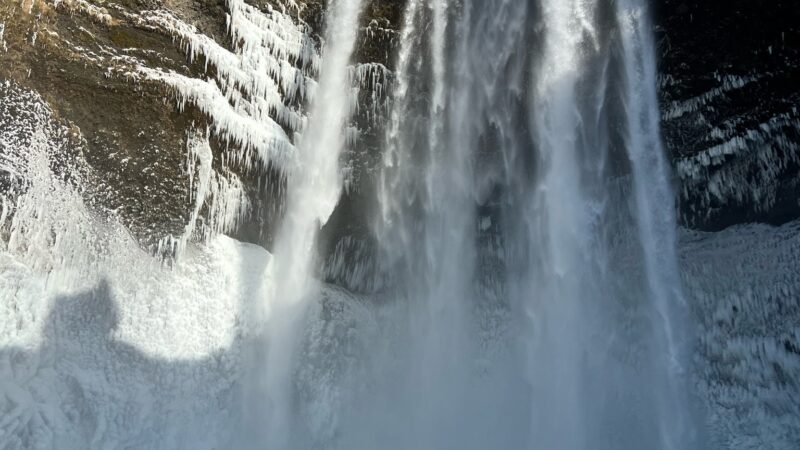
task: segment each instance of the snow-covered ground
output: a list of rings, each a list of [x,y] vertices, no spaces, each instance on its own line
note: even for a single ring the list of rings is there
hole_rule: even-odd
[[[37,272],[7,253],[0,254],[0,336],[0,448],[218,448],[229,438],[230,420],[239,413],[235,402],[241,356],[241,334],[237,321],[242,299],[257,297],[264,284],[261,274],[270,257],[263,249],[220,236],[203,249],[192,249],[185,263],[173,269],[160,267],[149,255],[133,252],[125,256],[126,261],[107,261],[113,268],[94,274],[80,274],[49,275]]]
[[[179,263],[171,267],[145,251],[111,213],[101,216],[86,206],[80,188],[89,188],[91,173],[80,167],[64,144],[64,129],[52,122],[52,113],[37,95],[4,85],[5,97],[0,107],[0,171],[3,181],[0,241],[0,449],[69,448],[217,448],[228,439],[229,419],[238,415],[236,386],[240,375],[241,343],[248,331],[240,312],[252,298],[262,301],[269,279],[263,275],[271,257],[262,247],[239,243],[220,234],[201,246],[188,246]]]
[[[800,222],[793,222],[780,227],[755,224],[733,227],[717,233],[684,232],[682,236],[681,259],[686,293],[695,312],[697,334],[696,371],[696,385],[706,407],[709,448],[742,449],[793,449],[800,443],[800,269]]]
[[[246,302],[263,300],[269,281],[262,277],[271,257],[265,250],[220,235],[205,246],[189,246],[185,259],[175,267],[165,267],[129,242],[126,249],[89,270],[66,269],[47,274],[26,264],[18,254],[0,252],[0,449],[63,448],[227,448],[241,418],[244,343],[247,337]],[[686,232],[682,235],[681,255],[687,294],[695,308],[698,329],[697,386],[706,408],[709,448],[789,449],[800,440],[800,274],[796,269],[800,256],[800,222],[777,228],[754,224],[710,234]],[[311,319],[308,334],[314,341],[298,382],[316,392],[305,392],[318,408],[309,422],[317,421],[316,432],[332,436],[341,385],[332,359],[337,351],[343,359],[358,357],[351,341],[349,348],[335,349],[331,333],[348,334],[359,328],[375,326],[369,308],[343,293],[329,290],[340,302],[326,311],[327,322]]]

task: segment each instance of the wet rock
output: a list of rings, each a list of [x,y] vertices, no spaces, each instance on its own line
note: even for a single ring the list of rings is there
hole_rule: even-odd
[[[661,99],[664,139],[676,168],[683,224],[700,229],[715,230],[738,223],[753,222],[783,223],[800,216],[800,193],[798,155],[800,140],[800,87],[795,80],[800,79],[800,5],[793,1],[775,1],[767,7],[759,3],[741,0],[686,3],[675,0],[661,0],[655,3],[657,11],[657,36],[661,59]]]

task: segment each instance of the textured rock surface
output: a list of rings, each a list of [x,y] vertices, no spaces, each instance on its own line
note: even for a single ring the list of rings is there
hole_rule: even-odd
[[[798,146],[800,142],[800,86],[796,81],[800,76],[800,6],[796,1],[774,1],[767,5],[746,0],[689,2],[678,0],[658,0],[657,7],[659,48],[661,53],[661,89],[664,138],[673,160],[678,178],[682,215],[686,225],[703,229],[715,230],[737,223],[760,221],[774,223],[782,223],[800,216],[800,167],[798,163]]]
[[[186,164],[187,135],[193,129],[201,129],[209,125],[208,118],[190,103],[180,112],[176,107],[173,90],[163,84],[132,75],[132,68],[137,66],[172,72],[195,79],[214,77],[215,68],[200,58],[191,58],[183,38],[164,27],[141,18],[153,11],[164,10],[197,29],[198,34],[210,37],[224,48],[231,48],[230,36],[226,27],[227,3],[223,0],[124,1],[112,3],[101,0],[71,0],[67,1],[27,0],[23,2],[5,1],[0,6],[0,78],[12,82],[15,86],[38,93],[52,108],[57,119],[73,127],[80,142],[75,143],[98,176],[91,201],[99,208],[116,212],[144,246],[150,246],[167,234],[178,234],[188,219],[190,206],[189,175]],[[282,176],[267,167],[251,172],[233,164],[229,169],[241,176],[251,199],[250,217],[239,225],[238,237],[269,245],[272,228],[281,211]],[[357,50],[358,62],[387,64],[391,59],[394,31],[391,26],[399,21],[401,2],[375,2],[367,6],[362,38]],[[324,26],[324,2],[262,1],[252,3],[263,10],[275,7],[317,31]],[[369,105],[375,83],[383,85],[383,94],[375,98],[384,103],[388,72],[383,65],[373,64],[373,70],[362,71],[362,104]],[[375,148],[374,110],[369,107],[360,109],[356,123],[365,145]],[[368,161],[351,151],[347,156],[355,171],[363,175]],[[236,142],[221,142],[212,135],[211,146],[217,156]],[[351,191],[342,204],[348,204],[358,191]]]
[[[191,71],[170,37],[140,29],[127,22],[119,11],[93,7],[85,2],[68,1],[57,3],[30,0],[25,2],[4,2],[0,7],[0,22],[4,23],[4,52],[0,52],[0,77],[38,93],[47,101],[59,119],[68,122],[82,137],[86,161],[100,176],[97,200],[107,209],[117,211],[134,233],[146,241],[177,226],[185,220],[186,176],[181,169],[184,158],[185,135],[190,123],[200,118],[195,114],[180,114],[164,102],[167,93],[162,86],[134,83],[124,77],[111,75],[111,67],[128,57],[138,58],[149,64],[187,73]],[[121,10],[134,12],[146,3],[128,2],[132,8]]]

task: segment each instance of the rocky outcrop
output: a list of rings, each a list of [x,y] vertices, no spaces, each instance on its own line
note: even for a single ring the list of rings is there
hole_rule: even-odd
[[[674,162],[684,224],[698,229],[717,230],[737,223],[752,222],[784,223],[800,216],[800,166],[797,161],[800,142],[800,88],[796,81],[800,76],[800,5],[792,1],[776,1],[766,5],[746,0],[689,2],[678,0],[658,0],[657,5],[657,36],[661,59],[660,67],[664,139]]]

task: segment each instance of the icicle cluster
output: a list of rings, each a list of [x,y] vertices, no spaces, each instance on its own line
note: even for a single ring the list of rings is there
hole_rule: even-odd
[[[364,113],[368,124],[373,125],[378,124],[387,115],[389,104],[389,98],[388,93],[393,81],[391,72],[383,65],[379,63],[366,63],[351,66],[348,74],[353,91],[352,100],[355,104],[351,106],[351,113]],[[367,94],[368,98],[361,98],[362,92]]]
[[[207,72],[214,75],[204,80],[140,65],[127,76],[163,82],[174,90],[178,108],[182,110],[189,103],[201,110],[211,121],[210,131],[217,138],[240,149],[233,152],[229,147],[222,157],[224,161],[250,170],[255,162],[277,168],[289,175],[297,166],[297,150],[293,144],[307,123],[303,107],[311,102],[317,85],[313,78],[319,72],[320,58],[309,28],[270,6],[262,11],[239,0],[229,0],[227,23],[233,47],[229,50],[166,11],[151,11],[127,17],[137,25],[169,34],[177,40],[192,62],[202,58]],[[217,173],[212,167],[213,156],[208,143],[209,135],[193,133],[188,138],[190,186],[194,201],[190,222],[179,237],[167,236],[159,243],[158,253],[180,255],[190,239],[206,240],[218,233],[230,232],[240,223],[249,206],[241,181],[232,173]],[[293,1],[284,7],[299,8]]]
[[[100,7],[85,0],[52,0],[53,6],[64,9],[71,12],[78,12],[89,16],[93,21],[101,23],[107,26],[111,25],[115,23],[114,19],[106,8]]]
[[[187,169],[189,176],[189,195],[193,205],[189,220],[182,234],[176,237],[169,235],[160,240],[156,254],[181,256],[190,240],[195,239],[205,242],[220,234],[234,231],[241,222],[249,208],[249,202],[242,183],[236,175],[229,171],[219,173],[213,169],[213,155],[209,142],[209,131],[203,132],[192,130],[187,137]],[[205,214],[201,213],[205,207]]]
[[[223,140],[242,148],[244,153],[234,157],[249,168],[252,151],[264,166],[270,164],[285,170],[291,170],[295,162],[294,134],[302,130],[306,119],[301,109],[313,96],[315,84],[313,77],[319,69],[319,56],[307,25],[297,25],[288,15],[268,6],[265,13],[239,0],[229,0],[228,31],[231,37],[233,50],[226,49],[210,38],[166,11],[151,11],[129,18],[140,26],[169,33],[178,40],[192,61],[202,57],[206,67],[212,66],[215,71],[214,79],[202,80],[156,69],[140,67],[137,73],[149,79],[163,82],[174,89],[181,108],[188,102],[196,106],[212,120],[214,134]]]
[[[6,43],[4,39],[5,29],[5,23],[1,22],[0,23],[0,47],[4,52],[7,51],[7,47]]]
[[[364,41],[370,40],[380,44],[380,48],[386,49],[385,50],[384,58],[388,60],[392,54],[392,50],[396,47],[400,39],[400,34],[397,30],[393,29],[391,24],[388,19],[383,18],[381,19],[374,19],[370,21],[363,31]]]
[[[731,202],[751,204],[755,211],[768,211],[775,203],[782,173],[791,165],[800,163],[799,144],[793,136],[800,128],[800,121],[797,108],[793,108],[790,112],[780,114],[757,126],[740,133],[736,133],[737,122],[713,129],[710,136],[724,141],[690,157],[679,160],[676,164],[678,174],[682,180],[682,194],[684,198],[701,194],[701,210],[710,208],[714,205],[723,205]]]

